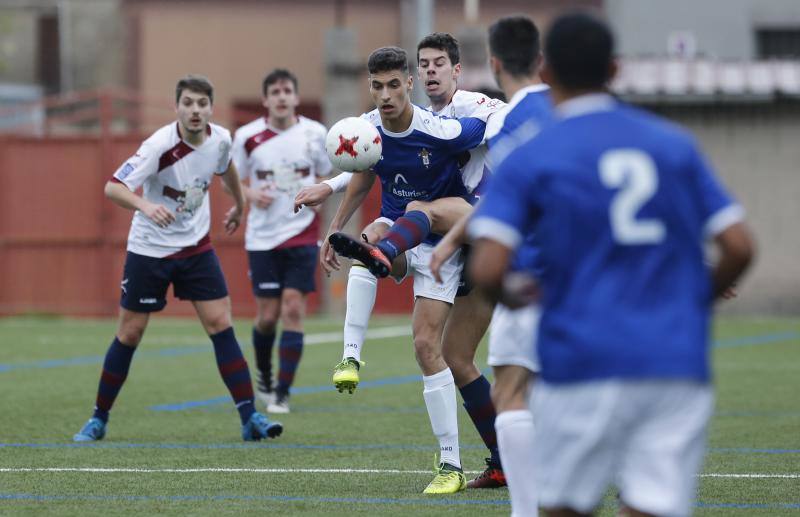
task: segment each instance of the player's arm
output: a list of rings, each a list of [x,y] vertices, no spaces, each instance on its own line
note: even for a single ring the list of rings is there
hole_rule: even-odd
[[[460,219],[455,224],[444,236],[435,247],[431,256],[430,268],[433,275],[437,282],[442,282],[440,274],[442,265],[459,249],[467,242],[467,223],[472,213],[467,213]]]
[[[340,231],[344,227],[367,196],[375,181],[376,177],[375,173],[369,171],[365,171],[357,174],[353,174],[348,186],[336,212],[331,222],[327,235]],[[339,270],[341,266],[336,255],[330,245],[326,236],[324,241],[320,250],[320,261],[323,268],[328,275],[334,270]]]
[[[104,191],[105,195],[117,205],[130,210],[138,210],[160,227],[166,227],[175,220],[175,216],[169,209],[162,205],[154,203],[135,193],[125,184],[119,181],[111,180],[106,183]]]
[[[520,159],[504,161],[499,168],[487,192],[474,215],[467,224],[467,233],[474,241],[472,251],[467,266],[468,273],[475,286],[483,290],[490,299],[500,301],[511,307],[520,306],[529,301],[536,295],[531,278],[524,282],[517,280],[513,290],[504,288],[504,281],[514,253],[538,216],[533,195],[536,191],[531,174],[525,172],[521,155]]]
[[[715,299],[722,297],[734,287],[735,283],[747,269],[755,254],[755,244],[747,228],[744,223],[740,222],[730,226],[715,236],[714,240],[720,252],[719,258],[712,270],[713,287]]]
[[[233,234],[240,225],[242,216],[244,212],[245,201],[241,186],[241,182],[236,167],[232,161],[230,161],[227,169],[220,176],[225,188],[234,199],[235,205],[229,209],[224,218],[224,224],[227,234]]]
[[[451,153],[456,154],[475,148],[483,142],[486,128],[486,123],[478,118],[466,117],[458,119],[439,119],[443,127],[443,132],[448,143],[447,145]]]
[[[736,281],[746,270],[755,255],[755,244],[744,221],[745,215],[744,210],[730,195],[718,180],[711,167],[693,141],[689,158],[689,166],[695,171],[691,176],[698,195],[701,212],[705,217],[705,235],[713,240],[721,253],[711,272],[714,298],[729,298],[736,293],[733,288]]]
[[[298,193],[295,198],[294,205],[294,211],[297,212],[304,206],[316,206],[321,204],[329,198],[333,193],[344,192],[347,188],[352,178],[353,174],[349,172],[343,172],[334,177],[323,180],[317,184],[303,187]]]

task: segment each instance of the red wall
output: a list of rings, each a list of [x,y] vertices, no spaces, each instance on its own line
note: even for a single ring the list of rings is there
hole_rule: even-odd
[[[0,141],[0,315],[36,312],[76,315],[112,315],[117,313],[120,283],[125,254],[125,245],[132,212],[119,208],[103,196],[103,186],[120,163],[133,154],[141,141],[142,137],[88,138],[46,138],[2,137]],[[212,240],[225,272],[236,317],[248,317],[255,312],[247,274],[247,260],[243,245],[243,228],[230,238],[222,232],[222,216],[232,202],[216,181],[211,190],[212,222]],[[412,303],[411,281],[397,287],[392,281],[382,280],[376,307],[376,312],[409,312]],[[193,313],[191,305],[174,299],[170,294],[165,314],[180,315]],[[371,221],[378,212],[379,194],[374,189],[365,208],[364,221]],[[313,293],[309,300],[309,309],[312,313],[319,307],[319,296]],[[334,289],[334,296],[340,296],[342,289]]]

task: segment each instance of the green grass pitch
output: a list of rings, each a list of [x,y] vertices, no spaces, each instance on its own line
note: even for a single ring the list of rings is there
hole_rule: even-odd
[[[306,326],[309,339],[295,384],[291,414],[280,417],[286,431],[279,439],[252,445],[240,441],[238,417],[216,370],[211,344],[195,320],[154,318],[134,359],[129,378],[115,406],[105,441],[87,446],[74,446],[70,439],[90,415],[102,360],[115,327],[115,321],[35,318],[0,318],[0,515],[64,514],[144,515],[151,514],[233,515],[259,511],[280,515],[508,515],[508,490],[471,490],[445,497],[424,496],[421,492],[431,478],[436,446],[424,407],[421,384],[410,341],[407,318],[374,318],[370,329],[386,329],[366,343],[361,385],[354,395],[338,394],[330,386],[330,374],[341,355],[341,320],[313,318]],[[697,515],[797,515],[800,511],[800,319],[728,318],[716,323],[714,363],[717,391],[717,404],[698,500]],[[460,410],[462,458],[466,471],[481,470],[485,451],[465,412]],[[248,321],[237,322],[237,335],[252,365]],[[600,515],[615,514],[614,498],[609,493]],[[485,365],[486,350],[483,344],[478,355],[481,366]]]

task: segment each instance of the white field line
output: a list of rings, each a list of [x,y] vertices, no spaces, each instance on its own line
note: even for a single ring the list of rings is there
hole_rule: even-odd
[[[21,467],[17,468],[0,468],[0,472],[5,473],[43,472],[51,473],[66,472],[93,473],[246,473],[277,473],[284,474],[288,473],[327,474],[431,474],[432,470],[371,469],[321,468],[173,468],[111,468],[89,467]],[[748,473],[740,474],[708,473],[698,476],[702,478],[734,478],[757,479],[800,479],[800,474],[770,474]],[[477,474],[482,471],[465,471],[466,474]]]
[[[203,336],[187,336],[183,335],[167,336],[161,336],[145,337],[143,345],[171,345],[175,346],[186,345],[201,345],[208,339]],[[383,339],[407,336],[411,336],[411,325],[398,325],[394,326],[380,327],[367,331],[366,337],[370,339]],[[308,334],[305,337],[305,345],[312,345],[324,344],[341,342],[344,334],[340,331]],[[39,336],[38,343],[44,345],[72,345],[85,343],[86,339],[79,336],[66,336],[62,337],[52,336]]]

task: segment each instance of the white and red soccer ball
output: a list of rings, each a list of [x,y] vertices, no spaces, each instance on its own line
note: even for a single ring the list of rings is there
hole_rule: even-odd
[[[357,172],[369,170],[380,160],[382,149],[381,137],[376,127],[364,119],[357,117],[349,117],[341,120],[332,126],[326,137],[326,149],[330,160],[334,167],[342,171]]]

